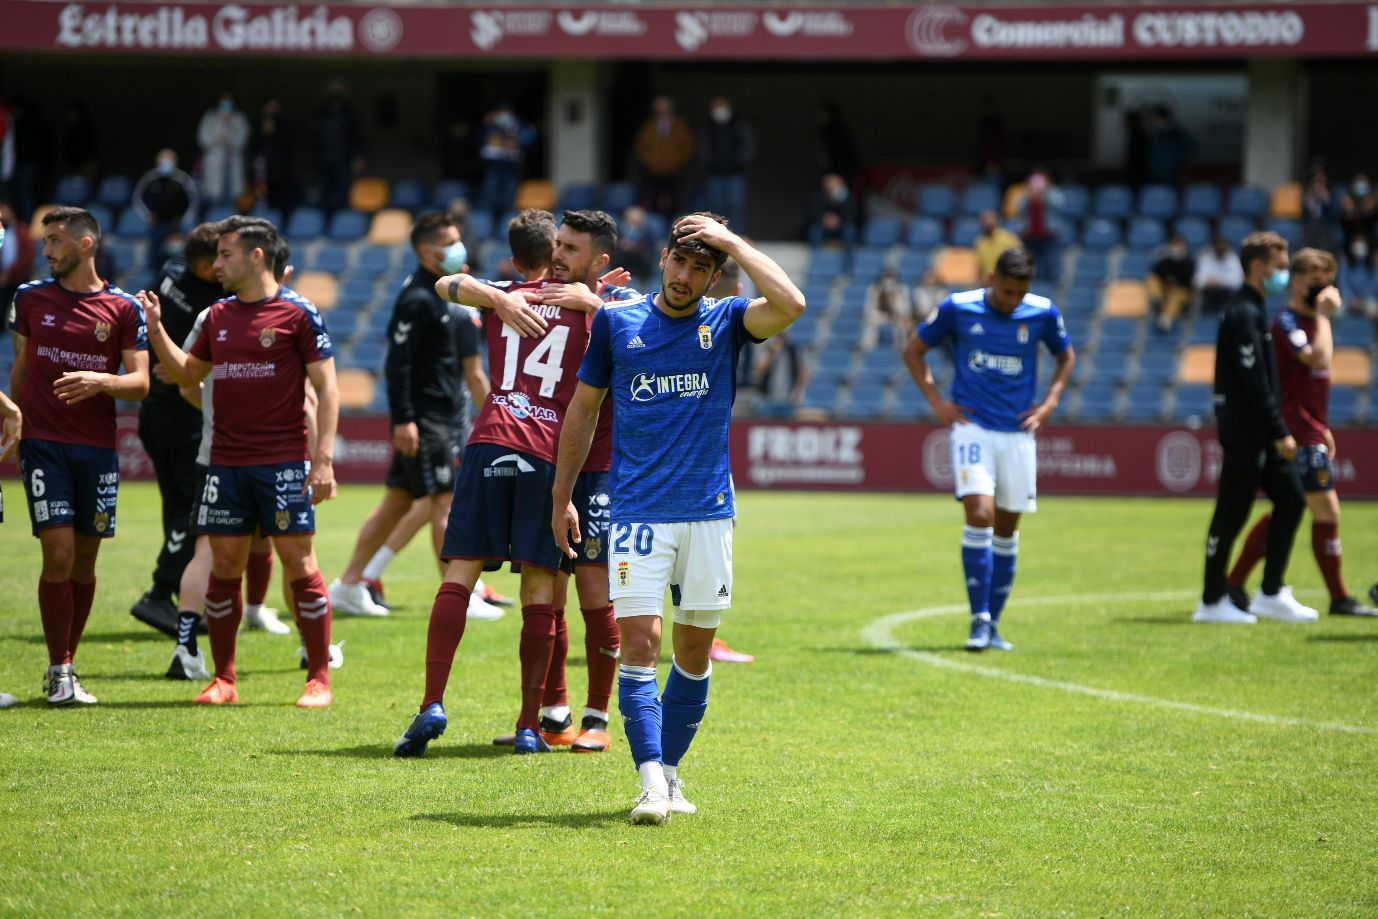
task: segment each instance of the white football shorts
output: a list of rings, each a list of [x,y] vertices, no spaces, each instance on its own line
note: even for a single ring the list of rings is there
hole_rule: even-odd
[[[973,494],[994,496],[996,508],[1013,513],[1031,513],[1036,511],[1036,480],[1037,464],[1035,435],[1024,431],[1012,432],[992,431],[971,423],[953,425],[950,436],[954,489],[957,499]]]
[[[730,518],[706,521],[666,523],[612,523],[608,535],[609,594],[616,618],[644,615],[663,616],[663,600],[666,588],[670,587],[675,622],[705,628],[715,628],[720,624],[721,612],[731,607],[733,534],[733,522]]]

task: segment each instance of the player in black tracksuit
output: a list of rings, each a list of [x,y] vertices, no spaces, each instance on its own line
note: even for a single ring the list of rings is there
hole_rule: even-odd
[[[1275,354],[1270,333],[1264,294],[1286,290],[1287,247],[1281,237],[1271,233],[1255,233],[1243,240],[1240,253],[1247,282],[1225,306],[1221,316],[1215,359],[1215,409],[1219,439],[1223,452],[1216,506],[1208,531],[1202,604],[1197,621],[1244,621],[1201,614],[1203,609],[1223,602],[1227,592],[1226,570],[1236,536],[1247,519],[1260,486],[1273,504],[1262,588],[1264,594],[1276,595],[1282,584],[1296,530],[1306,506],[1300,474],[1295,464],[1296,442],[1289,433],[1280,410],[1280,393]]]
[[[173,595],[177,593],[183,570],[193,555],[196,539],[187,526],[196,488],[196,459],[202,432],[202,412],[182,398],[176,385],[162,381],[154,370],[151,374],[149,393],[139,409],[139,437],[154,466],[162,501],[163,541],[152,577],[153,584],[131,608],[132,616],[176,638],[178,617]],[[169,259],[152,286],[163,302],[163,324],[174,342],[184,341],[200,312],[225,296],[211,266],[215,263],[217,238],[210,224],[201,224],[188,235],[183,255]],[[156,354],[151,353],[152,369],[158,366]]]

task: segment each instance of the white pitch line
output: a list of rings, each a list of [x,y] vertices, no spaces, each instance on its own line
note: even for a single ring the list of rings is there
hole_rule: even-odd
[[[967,604],[953,604],[890,614],[873,621],[862,629],[862,637],[874,647],[936,667],[1076,694],[1108,701],[1131,703],[1231,719],[1279,726],[1298,727],[1353,734],[1377,735],[1378,728],[1331,722],[1326,722],[1208,706],[1100,688],[1009,671],[998,668],[955,660],[941,655],[909,648],[894,637],[893,630],[904,623],[945,615],[968,612]],[[1077,596],[1021,598],[1018,607],[1080,604],[1132,600],[1187,600],[1197,598],[1195,592],[1157,592],[1153,593],[1084,595]]]

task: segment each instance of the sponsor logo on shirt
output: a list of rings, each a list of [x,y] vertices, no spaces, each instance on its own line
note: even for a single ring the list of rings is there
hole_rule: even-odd
[[[649,402],[666,395],[682,398],[702,398],[710,393],[710,384],[708,374],[691,372],[679,374],[661,375],[645,373],[637,374],[633,379],[631,385],[631,397],[634,402]]]
[[[213,367],[212,378],[216,380],[228,379],[233,380],[267,379],[276,376],[276,362],[236,362],[217,364]]]
[[[506,394],[494,393],[492,399],[495,405],[505,407],[509,414],[518,420],[525,420],[529,418],[544,422],[559,423],[558,414],[550,408],[532,404],[529,397],[523,393],[514,391]]]
[[[1001,355],[979,350],[972,350],[968,356],[968,368],[975,371],[984,371],[989,370],[1008,376],[1019,376],[1023,371],[1023,361],[1022,356],[1014,355]]]
[[[107,359],[105,355],[83,353],[67,351],[53,346],[39,346],[36,352],[37,356],[46,358],[56,363],[80,369],[91,370],[104,370],[107,365]]]

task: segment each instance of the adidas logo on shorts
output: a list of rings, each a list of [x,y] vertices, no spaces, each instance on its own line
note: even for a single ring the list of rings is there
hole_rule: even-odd
[[[717,596],[720,599],[728,599],[730,596],[730,592],[724,583],[718,591]]]

